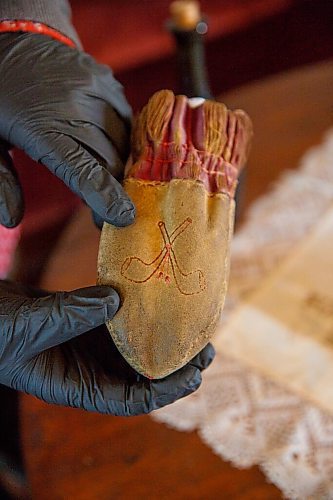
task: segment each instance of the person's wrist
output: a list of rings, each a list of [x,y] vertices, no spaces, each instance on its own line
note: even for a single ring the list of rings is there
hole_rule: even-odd
[[[40,22],[36,22],[27,20],[0,20],[0,33],[32,33],[47,36],[72,48],[77,48],[77,46],[72,39],[68,37],[59,31],[47,25]]]

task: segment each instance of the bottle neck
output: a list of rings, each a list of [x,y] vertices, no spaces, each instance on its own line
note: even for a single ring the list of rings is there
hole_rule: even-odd
[[[205,61],[204,45],[203,40],[203,35],[197,32],[196,29],[190,30],[181,30],[170,22],[169,28],[175,39],[177,47],[177,58],[178,72],[180,83],[180,92],[189,97],[200,97],[212,99],[212,94],[209,86]]]

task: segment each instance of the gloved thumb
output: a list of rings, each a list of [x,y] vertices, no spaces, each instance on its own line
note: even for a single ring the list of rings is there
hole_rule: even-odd
[[[7,150],[0,144],[0,224],[8,228],[12,228],[18,225],[23,217],[24,207],[22,191],[18,178],[13,166],[11,158]]]
[[[103,165],[98,162],[91,153],[80,144],[68,136],[56,133],[48,133],[39,139],[39,147],[38,152],[26,151],[30,156],[44,164],[47,168],[56,175],[75,193],[82,198],[99,217],[110,224],[120,227],[126,226],[134,222],[135,214],[135,208],[129,197],[120,184]]]
[[[28,307],[26,303],[16,317],[15,334],[19,335],[21,343],[23,338],[25,346],[21,350],[25,359],[32,357],[45,350],[65,342],[103,324],[114,316],[119,306],[119,296],[115,290],[107,286],[95,286],[76,290],[72,292],[58,292],[36,299],[32,299]]]

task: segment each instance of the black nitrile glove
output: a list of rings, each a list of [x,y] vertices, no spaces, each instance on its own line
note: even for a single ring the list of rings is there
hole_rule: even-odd
[[[5,281],[0,281],[0,383],[36,396],[44,401],[109,414],[124,416],[143,414],[171,403],[195,391],[201,383],[201,371],[209,365],[214,356],[214,349],[210,344],[187,365],[173,374],[161,380],[150,380],[137,374],[126,362],[117,350],[103,323],[114,316],[119,306],[119,299],[117,294],[112,288],[104,286],[91,287],[70,292],[49,293]]]
[[[135,214],[134,206],[115,177],[121,179],[124,165],[128,154],[131,111],[123,94],[121,85],[115,80],[109,68],[96,62],[92,57],[43,35],[26,33],[5,33],[0,36],[0,223],[8,227],[15,227],[23,216],[23,203],[21,190],[7,151],[10,146],[15,146],[23,150],[33,159],[45,165],[90,206],[99,218],[117,226],[125,226],[133,221]]]

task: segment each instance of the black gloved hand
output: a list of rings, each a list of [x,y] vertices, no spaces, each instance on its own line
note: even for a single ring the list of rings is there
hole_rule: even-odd
[[[128,153],[131,111],[123,94],[121,85],[115,80],[109,67],[99,64],[90,56],[43,35],[26,33],[0,33],[0,223],[8,227],[13,227],[19,223],[23,214],[22,193],[8,153],[9,146],[15,146],[23,150],[33,159],[45,165],[89,205],[100,218],[114,225],[122,226],[132,223],[136,211],[129,198],[115,178],[121,178]]]
[[[214,356],[214,349],[210,344],[187,365],[173,374],[161,380],[150,380],[137,374],[126,362],[117,350],[105,326],[101,326],[107,319],[111,319],[119,307],[119,297],[112,288],[104,286],[92,287],[69,292],[48,293],[6,281],[0,281],[0,383],[36,396],[47,402],[115,415],[136,415],[146,413],[171,403],[195,391],[201,383],[201,371],[209,365]]]

